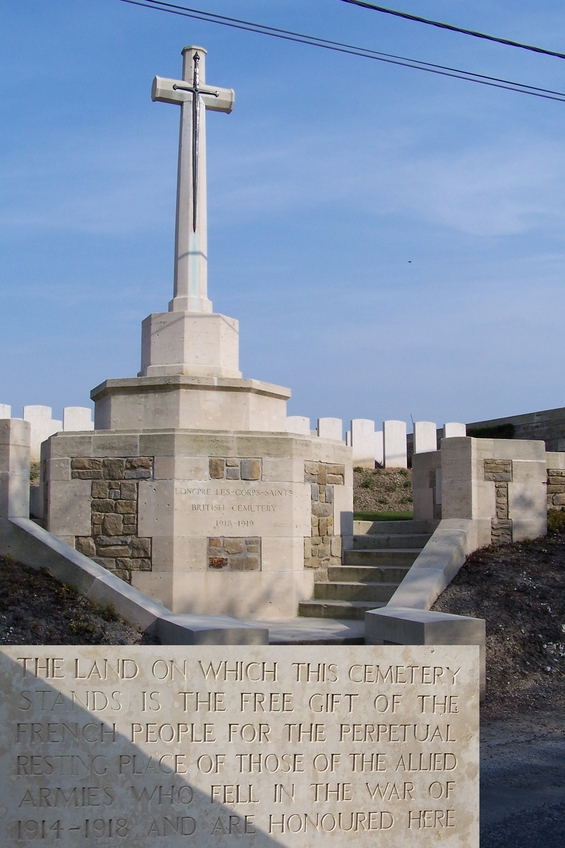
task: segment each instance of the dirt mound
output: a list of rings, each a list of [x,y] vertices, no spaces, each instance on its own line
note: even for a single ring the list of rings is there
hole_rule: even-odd
[[[486,619],[487,696],[484,711],[484,718],[500,719],[518,715],[531,710],[565,710],[565,536],[555,534],[524,542],[483,548],[472,554],[452,582],[436,602],[433,609]]]
[[[58,582],[44,571],[38,571],[14,562],[10,557],[0,557],[0,644],[42,644],[46,645],[63,644],[139,644],[142,640],[142,633],[122,620],[111,607],[100,607],[93,604],[69,586]]]

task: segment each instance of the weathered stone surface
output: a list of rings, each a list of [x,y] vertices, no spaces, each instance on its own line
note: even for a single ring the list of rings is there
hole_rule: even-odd
[[[125,469],[125,460],[120,458],[105,458],[103,461],[104,478],[110,480],[120,480],[123,478]]]
[[[257,459],[241,459],[241,479],[246,480],[259,480],[261,476],[261,462]]]
[[[0,844],[11,848],[32,840],[18,838],[18,826],[32,834],[34,826],[60,836],[61,846],[97,844],[177,848],[191,843],[203,848],[304,848],[322,848],[332,841],[339,845],[354,839],[359,848],[371,848],[381,843],[388,848],[478,848],[478,648],[466,646],[342,646],[328,652],[326,647],[185,646],[69,647],[27,649],[3,647],[0,662],[3,744],[0,750],[0,788],[5,814],[0,821]],[[48,765],[76,763],[78,769],[49,772]],[[81,804],[54,803],[60,797],[77,797]],[[45,712],[45,703],[59,705],[65,712]],[[39,796],[53,804],[39,808]],[[23,690],[27,709],[21,710]],[[92,767],[78,770],[83,761]]]
[[[123,531],[123,521],[122,516],[115,514],[108,514],[104,517],[103,524],[103,534],[107,536],[120,536]]]
[[[225,460],[217,458],[210,458],[209,463],[209,471],[211,479],[223,479],[225,474]]]
[[[244,556],[233,557],[230,561],[230,569],[237,571],[253,571],[259,569],[259,559],[257,556],[243,555]]]
[[[235,554],[242,553],[245,547],[244,540],[239,538],[225,538],[224,541],[224,550],[229,554]]]
[[[75,542],[75,547],[78,551],[86,556],[91,557],[96,556],[96,547],[92,538],[93,537],[76,537]]]
[[[133,500],[119,500],[116,504],[116,512],[121,515],[130,514],[136,515],[137,511],[137,501]]]
[[[238,463],[238,467],[232,467],[226,468],[226,472],[225,475],[226,479],[231,480],[240,480],[240,468]]]
[[[316,516],[331,516],[333,511],[331,504],[320,503],[318,502],[312,502],[312,514]]]
[[[130,542],[129,545],[131,552],[131,556],[135,558],[138,557],[151,557],[152,549],[152,540],[148,538],[133,537]]]
[[[87,457],[76,457],[71,459],[71,470],[102,470],[102,459],[99,459]]]
[[[109,494],[109,485],[107,482],[97,481],[93,481],[91,489],[92,498],[97,499],[107,499]]]
[[[93,500],[91,506],[93,513],[106,513],[115,512],[116,508],[116,502],[110,499],[104,500]]]

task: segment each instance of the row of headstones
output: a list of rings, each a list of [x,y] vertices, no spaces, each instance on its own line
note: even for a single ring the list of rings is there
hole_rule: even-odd
[[[52,415],[52,408],[48,406],[36,405],[23,406],[23,413],[22,418],[30,423],[31,455],[31,461],[39,461],[41,443],[55,433],[62,431],[75,431],[94,430],[94,425],[91,409],[86,407],[64,407],[62,420],[54,419]],[[0,419],[11,418],[11,405],[0,404]]]
[[[441,438],[466,436],[466,424],[449,421],[439,430],[434,422],[420,421],[413,423],[413,434],[407,434],[407,426],[404,421],[394,420],[383,421],[382,430],[375,430],[375,422],[369,419],[352,419],[349,430],[345,434],[345,443],[353,448],[353,466],[372,467],[376,464],[386,467],[407,467],[409,453],[423,453],[437,450]],[[287,432],[298,434],[343,441],[343,421],[337,418],[319,418],[315,430],[310,429],[310,419],[302,416],[289,416],[287,420]]]

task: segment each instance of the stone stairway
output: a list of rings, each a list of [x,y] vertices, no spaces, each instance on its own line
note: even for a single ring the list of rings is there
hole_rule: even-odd
[[[406,521],[355,521],[354,526],[353,549],[344,552],[343,565],[328,567],[328,582],[316,582],[313,599],[299,603],[298,616],[305,617],[347,619],[364,619],[366,611],[385,606],[430,537],[437,522],[421,520]]]

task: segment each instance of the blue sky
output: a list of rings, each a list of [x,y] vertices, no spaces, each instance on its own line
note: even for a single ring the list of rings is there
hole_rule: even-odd
[[[224,28],[110,0],[3,0],[0,16],[0,304],[0,400],[20,415],[23,404],[48,404],[58,416],[63,406],[89,404],[89,390],[107,378],[134,376],[139,369],[141,320],[151,312],[165,311],[171,296],[178,108],[149,99],[153,75],[178,77],[185,43],[207,47],[207,80],[236,90],[234,113],[208,115],[209,294],[215,310],[239,319],[243,376],[291,387],[289,414],[321,416],[470,421],[564,405],[562,351],[565,308],[565,105]],[[565,62],[380,15],[336,0],[197,0],[199,8],[388,52],[565,91]],[[565,27],[565,6],[558,0],[394,0],[392,7],[560,51]]]

